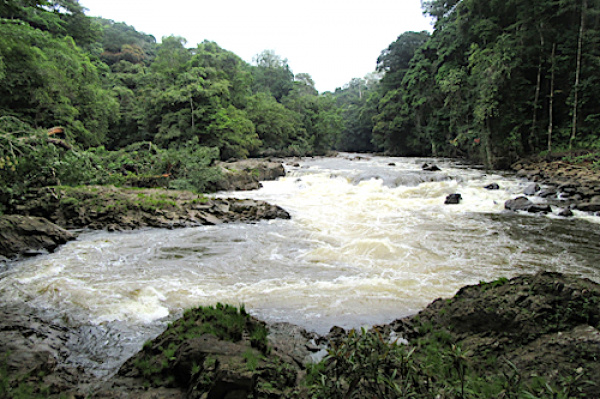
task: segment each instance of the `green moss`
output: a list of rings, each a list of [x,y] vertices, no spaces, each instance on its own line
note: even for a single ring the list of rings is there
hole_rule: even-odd
[[[246,312],[243,306],[239,308],[219,303],[215,306],[199,307],[186,310],[181,318],[170,324],[165,332],[155,341],[160,343],[147,342],[133,362],[133,366],[138,370],[139,374],[154,386],[163,385],[171,386],[175,381],[171,370],[177,351],[185,341],[200,337],[205,334],[210,334],[227,341],[238,342],[247,337],[250,342],[248,349],[243,356],[250,372],[258,367],[261,354],[268,354],[267,331],[265,324],[254,319]],[[190,371],[191,375],[195,374],[201,370],[207,370],[211,368],[208,357],[201,366],[196,364]]]

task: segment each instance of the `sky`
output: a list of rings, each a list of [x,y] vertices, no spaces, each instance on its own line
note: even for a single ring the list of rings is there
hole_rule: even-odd
[[[159,43],[163,36],[175,35],[186,38],[188,48],[206,40],[213,41],[223,48],[236,54],[251,64],[253,57],[265,50],[272,50],[282,58],[287,59],[293,74],[306,73],[311,75],[319,92],[332,91],[355,78],[360,78],[375,70],[377,57],[401,34],[407,31],[432,31],[432,22],[422,14],[420,0],[305,0],[298,2],[282,0],[122,0],[79,0],[80,4],[89,10],[85,13],[90,16],[98,16],[131,25],[139,31],[155,36]]]

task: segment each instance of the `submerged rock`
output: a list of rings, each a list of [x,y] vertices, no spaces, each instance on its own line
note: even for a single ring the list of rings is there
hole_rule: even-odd
[[[499,190],[500,188],[500,186],[496,183],[492,183],[483,187],[486,189],[489,190]]]
[[[45,252],[52,252],[59,246],[75,238],[73,234],[44,218],[40,217],[17,215],[4,215],[0,217],[0,257],[13,258],[24,255],[36,255]]]

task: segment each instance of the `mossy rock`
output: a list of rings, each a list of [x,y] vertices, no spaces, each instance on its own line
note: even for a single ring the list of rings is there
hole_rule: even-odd
[[[142,351],[126,362],[119,372],[120,376],[137,378],[143,380],[143,384],[153,387],[176,387],[188,393],[186,397],[195,398],[207,393],[212,397],[225,397],[225,395],[241,395],[245,397],[253,392],[264,388],[266,378],[275,380],[274,388],[280,391],[288,385],[294,385],[296,378],[295,369],[290,366],[282,366],[282,361],[271,354],[267,343],[267,329],[266,324],[247,314],[244,308],[238,308],[228,305],[218,304],[214,307],[200,307],[187,310],[182,317],[170,325],[158,338],[145,344]],[[276,379],[272,376],[282,374],[276,370],[289,370],[290,377]]]

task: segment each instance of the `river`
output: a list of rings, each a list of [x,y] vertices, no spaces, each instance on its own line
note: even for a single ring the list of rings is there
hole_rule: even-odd
[[[0,301],[26,302],[41,311],[53,313],[91,337],[86,342],[74,343],[84,353],[71,361],[108,372],[163,329],[166,321],[176,316],[186,307],[219,303],[244,304],[250,313],[268,322],[287,321],[323,334],[335,325],[347,328],[388,322],[419,311],[435,298],[452,296],[461,286],[543,270],[571,273],[600,282],[600,218],[578,213],[571,220],[552,215],[523,215],[504,211],[504,202],[521,194],[529,183],[509,175],[488,172],[449,160],[345,156],[303,160],[298,167],[288,167],[286,178],[265,183],[259,191],[218,194],[229,197],[262,199],[281,206],[291,214],[291,220],[264,221],[256,224],[234,224],[171,230],[152,229],[120,233],[86,232],[54,253],[15,263],[0,276]],[[443,205],[446,195],[459,192],[464,200],[458,205]],[[435,163],[443,170],[429,173],[420,169],[424,162]],[[483,189],[489,183],[498,183],[501,190]],[[96,366],[89,366],[92,357]]]

